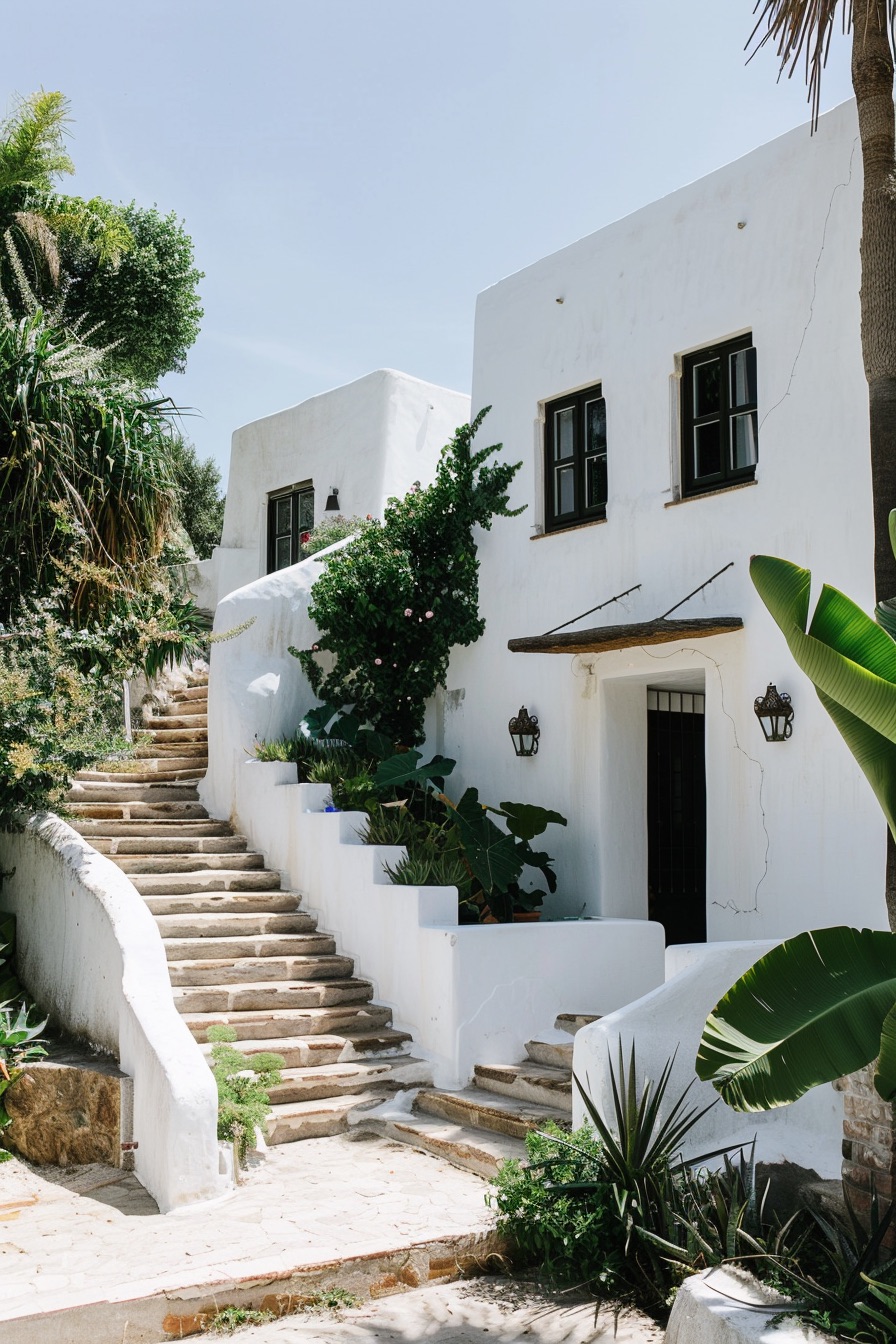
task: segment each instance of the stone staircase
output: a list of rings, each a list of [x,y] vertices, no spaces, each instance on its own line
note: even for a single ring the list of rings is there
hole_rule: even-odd
[[[543,1128],[551,1120],[566,1131],[571,1127],[573,1035],[595,1017],[564,1014],[557,1017],[553,1031],[526,1043],[526,1059],[514,1065],[476,1065],[472,1085],[456,1091],[423,1087],[417,1093],[410,1111],[384,1104],[375,1111],[352,1116],[351,1127],[413,1145],[490,1179],[506,1159],[526,1159],[525,1136],[529,1130]]]
[[[211,819],[198,800],[197,783],[207,767],[207,677],[194,674],[161,713],[146,724],[151,736],[134,759],[109,772],[81,771],[68,797],[73,827],[125,872],[155,917],[166,949],[175,1004],[208,1055],[207,1030],[212,1024],[227,1023],[237,1031],[236,1047],[248,1055],[272,1049],[284,1057],[283,1082],[273,1090],[268,1140],[275,1144],[345,1131],[351,1111],[379,1104],[398,1089],[414,1088],[432,1080],[428,1065],[407,1053],[411,1037],[392,1028],[391,1011],[372,1002],[372,985],[354,976],[352,959],[336,955],[334,938],[317,930],[315,919],[302,911],[300,894],[282,889],[280,875],[265,868],[264,861],[228,823]]]

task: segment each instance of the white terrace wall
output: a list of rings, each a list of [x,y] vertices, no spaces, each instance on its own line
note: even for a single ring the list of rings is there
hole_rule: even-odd
[[[188,582],[200,606],[213,610],[218,599],[267,571],[267,498],[270,493],[304,482],[313,482],[315,523],[321,521],[331,486],[338,487],[341,514],[381,517],[388,497],[404,494],[416,480],[427,485],[433,478],[441,448],[469,418],[470,397],[386,368],[237,429],[233,435],[222,540],[211,559],[190,567]]]
[[[447,688],[433,721],[433,744],[460,762],[459,786],[475,782],[485,798],[542,802],[568,815],[570,826],[551,840],[558,859],[560,913],[643,917],[647,914],[646,687],[706,689],[707,935],[713,940],[779,938],[812,924],[853,923],[884,927],[885,827],[864,779],[751,585],[747,565],[756,551],[789,557],[849,594],[869,611],[873,603],[867,396],[860,355],[858,306],[861,170],[854,105],[848,103],[823,117],[813,138],[806,126],[495,285],[479,297],[476,321],[473,407],[493,406],[482,432],[522,465],[510,502],[527,510],[479,537],[484,638],[452,658]],[[750,331],[758,352],[759,459],[755,484],[678,502],[678,376],[680,355]],[[607,406],[609,497],[606,522],[543,536],[543,408],[546,400],[600,382]],[[548,630],[639,583],[632,597],[578,623],[578,628],[658,617],[730,561],[732,567],[674,616],[742,616],[744,631],[706,640],[577,656],[509,654],[507,640]],[[752,705],[770,681],[792,694],[796,718],[789,743],[765,744]],[[538,757],[519,761],[512,753],[506,724],[522,703],[541,718],[542,736]]]
[[[226,1179],[219,1174],[216,1087],[208,1065],[174,1005],[164,950],[156,925],[146,905],[126,876],[63,821],[51,814],[35,818],[22,833],[0,833],[0,869],[6,870],[0,904],[17,919],[17,957],[22,981],[53,1024],[115,1058],[134,1082],[135,1173],[165,1212],[224,1194]]]

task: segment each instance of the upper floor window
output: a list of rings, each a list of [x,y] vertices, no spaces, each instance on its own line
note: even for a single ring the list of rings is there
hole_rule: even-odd
[[[269,573],[296,563],[303,558],[302,543],[314,526],[314,486],[309,482],[269,496],[268,505],[268,548],[267,569]]]
[[[607,440],[606,403],[600,383],[583,391],[559,398],[545,405],[545,531],[551,531],[605,517],[607,500]]]
[[[685,356],[682,363],[681,428],[682,465],[682,495],[693,495],[754,479],[758,456],[757,389],[757,358],[751,335],[747,335]]]

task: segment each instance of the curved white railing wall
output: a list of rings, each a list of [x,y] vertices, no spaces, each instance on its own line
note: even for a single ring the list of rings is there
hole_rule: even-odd
[[[126,876],[56,815],[46,814],[34,818],[23,832],[0,834],[0,869],[15,871],[4,878],[0,904],[17,919],[17,956],[21,979],[53,1024],[117,1058],[123,1070],[134,1079],[135,1172],[164,1212],[221,1195],[226,1185],[219,1174],[216,1085],[204,1057],[174,1005],[163,944],[151,913]]]
[[[551,1027],[558,1012],[608,1013],[660,983],[663,975],[663,929],[647,921],[616,919],[497,925],[459,925],[457,888],[392,885],[383,867],[400,859],[402,848],[363,845],[358,834],[366,818],[360,813],[323,812],[328,786],[297,783],[294,765],[245,761],[238,772],[235,811],[240,826],[266,858],[305,899],[303,908],[318,915],[321,929],[333,931],[340,952],[355,958],[355,973],[373,981],[375,1001],[391,1006],[395,1025],[414,1034],[414,1049],[429,1058],[438,1086],[462,1086],[470,1079],[475,1063],[512,1063],[523,1057],[525,1041]]]
[[[673,1101],[690,1083],[689,1104],[699,1109],[717,1102],[687,1137],[686,1155],[694,1155],[728,1145],[748,1145],[756,1138],[756,1160],[771,1163],[786,1161],[815,1170],[822,1178],[839,1179],[842,1130],[842,1101],[832,1087],[817,1087],[793,1105],[764,1113],[738,1114],[721,1101],[712,1086],[695,1079],[695,1058],[705,1019],[737,978],[776,943],[767,940],[686,945],[667,949],[669,980],[651,992],[577,1033],[574,1051],[574,1071],[606,1117],[613,1116],[609,1061],[616,1062],[620,1043],[627,1063],[631,1044],[635,1043],[638,1078],[657,1080],[668,1059],[675,1057],[667,1096]],[[574,1124],[582,1123],[586,1116],[581,1098],[574,1087]]]

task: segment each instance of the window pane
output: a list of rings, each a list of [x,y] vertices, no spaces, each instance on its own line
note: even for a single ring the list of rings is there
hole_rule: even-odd
[[[276,500],[276,511],[275,530],[277,535],[288,534],[291,529],[291,499],[287,497]]]
[[[605,452],[607,445],[606,422],[606,400],[602,397],[595,400],[587,402],[585,408],[586,435],[584,453]]]
[[[718,474],[721,470],[720,422],[714,422],[694,428],[694,477],[699,478]]]
[[[732,353],[729,357],[730,403],[733,408],[757,404],[756,353],[755,346],[750,348]]]
[[[554,418],[554,442],[555,460],[564,460],[572,457],[574,450],[574,411],[571,407],[555,412]]]
[[[587,458],[585,464],[586,486],[586,507],[591,508],[597,506],[605,505],[607,501],[607,457],[605,453],[593,457]]]
[[[554,512],[556,516],[572,513],[575,506],[574,467],[566,466],[555,470],[555,483]]]
[[[720,360],[716,358],[694,366],[693,377],[694,417],[698,418],[720,411]]]
[[[290,543],[289,536],[278,538],[276,542],[275,563],[275,568],[280,569],[289,566],[291,562]]]
[[[758,441],[757,412],[751,412],[732,417],[731,465],[734,470],[755,465],[758,459]]]
[[[299,532],[313,529],[314,523],[314,496],[313,491],[304,491],[299,496],[299,502],[298,506],[299,516]]]

